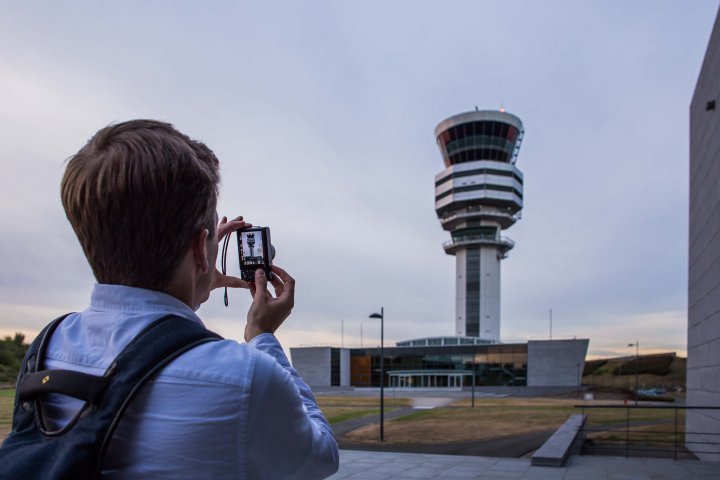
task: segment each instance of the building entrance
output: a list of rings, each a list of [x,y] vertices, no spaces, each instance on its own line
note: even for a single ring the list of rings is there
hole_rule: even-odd
[[[403,388],[461,388],[463,385],[463,378],[468,376],[472,378],[473,372],[455,371],[450,371],[444,370],[438,371],[418,370],[416,371],[395,371],[387,372],[390,387]]]

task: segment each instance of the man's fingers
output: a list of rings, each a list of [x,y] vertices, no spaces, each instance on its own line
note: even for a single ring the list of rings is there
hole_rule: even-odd
[[[278,275],[273,275],[271,282],[273,286],[275,291],[276,297],[280,297],[282,294],[284,290],[284,284]]]
[[[228,222],[227,217],[224,217],[218,226],[218,240],[220,240],[224,237],[229,233],[237,230],[242,228],[251,227],[252,224],[243,221],[243,216],[239,216],[229,221]]]
[[[216,271],[215,288],[221,288],[225,287],[234,288],[249,288],[250,286],[249,282],[243,280],[237,277],[225,275]]]
[[[294,294],[295,282],[294,278],[289,275],[286,271],[279,267],[273,265],[271,268],[276,275],[283,281],[283,296],[293,296]],[[278,294],[279,297],[282,294]]]
[[[218,226],[218,239],[222,240],[227,234],[242,228],[250,227],[252,225],[243,221],[231,221],[226,223],[225,223]]]
[[[272,265],[271,267],[272,271],[278,275],[285,283],[287,280],[292,278],[285,270],[281,268],[276,265]]]
[[[259,295],[252,295],[256,302],[262,298],[262,301],[266,301],[270,295],[267,289],[267,278],[264,271],[261,269],[257,269],[255,272],[255,279],[254,286],[256,290],[256,293],[259,292]]]

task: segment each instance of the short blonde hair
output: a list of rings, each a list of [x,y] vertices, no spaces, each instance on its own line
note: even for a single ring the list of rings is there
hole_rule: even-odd
[[[219,178],[219,163],[213,152],[202,143],[192,140],[167,123],[151,120],[134,120],[105,127],[97,132],[79,152],[69,159],[61,184],[61,194],[63,206],[98,282],[159,290],[167,285],[186,251],[194,234],[200,229],[207,228],[214,239]]]

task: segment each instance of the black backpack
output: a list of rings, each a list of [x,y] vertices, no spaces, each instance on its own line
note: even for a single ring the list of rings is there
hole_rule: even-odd
[[[100,478],[102,463],[114,431],[123,413],[134,396],[146,381],[177,356],[202,343],[223,338],[195,322],[173,315],[169,315],[154,322],[139,333],[114,360],[102,377],[69,370],[41,370],[45,349],[54,330],[66,316],[54,320],[39,334],[26,353],[18,379],[13,415],[12,430],[0,449],[0,480],[65,479],[72,480]],[[44,421],[40,398],[47,393],[60,393],[84,400],[83,407],[67,426],[57,431],[48,431]]]

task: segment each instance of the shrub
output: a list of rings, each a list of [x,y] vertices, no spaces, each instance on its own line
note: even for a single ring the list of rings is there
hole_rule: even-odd
[[[13,339],[8,336],[0,341],[0,383],[15,383],[23,358],[28,347],[24,342],[25,337],[20,333],[16,333]]]

